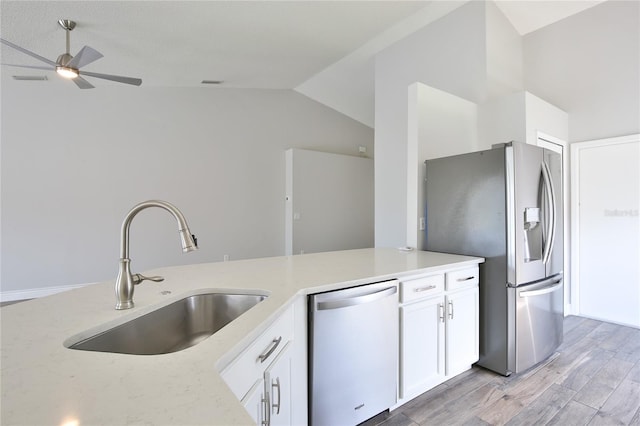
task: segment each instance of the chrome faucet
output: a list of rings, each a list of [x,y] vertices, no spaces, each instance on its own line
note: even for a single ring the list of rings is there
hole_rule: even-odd
[[[157,200],[149,200],[136,205],[129,212],[126,216],[122,224],[121,231],[121,251],[119,265],[119,272],[115,284],[116,301],[115,309],[120,310],[128,309],[134,306],[133,298],[134,286],[145,280],[149,280],[157,282],[162,281],[164,277],[147,277],[140,274],[132,274],[130,269],[129,246],[129,231],[130,225],[133,219],[140,211],[150,207],[158,207],[168,211],[177,219],[183,252],[188,252],[197,250],[197,240],[190,230],[182,213],[174,206],[168,202]]]

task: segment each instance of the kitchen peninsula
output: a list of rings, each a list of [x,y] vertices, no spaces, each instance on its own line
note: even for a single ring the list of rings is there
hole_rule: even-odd
[[[189,424],[244,425],[253,423],[251,418],[221,374],[258,337],[292,306],[305,306],[306,295],[379,281],[474,267],[484,260],[480,258],[419,251],[405,251],[394,249],[363,249],[344,251],[161,268],[146,273],[165,277],[162,283],[146,282],[136,288],[133,309],[118,311],[114,309],[114,281],[109,281],[2,308],[1,423],[5,425],[40,424],[70,425],[109,424]],[[194,346],[174,353],[158,355],[132,355],[67,349],[65,343],[112,327],[193,294],[236,291],[268,294],[267,298],[216,333]],[[306,312],[296,311],[294,329],[304,331],[297,342],[305,349]]]

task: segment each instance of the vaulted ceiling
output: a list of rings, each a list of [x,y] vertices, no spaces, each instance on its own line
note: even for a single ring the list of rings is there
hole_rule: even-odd
[[[371,39],[422,9],[431,7],[440,2],[417,1],[85,1],[1,1],[1,37],[53,61],[65,50],[65,32],[56,22],[62,18],[76,20],[77,26],[71,33],[71,55],[86,44],[104,54],[103,58],[87,66],[86,70],[143,78],[143,86],[199,86],[203,80],[222,80],[224,87],[245,88],[294,88],[328,66],[354,51]],[[522,34],[531,31],[597,3],[593,1],[497,1],[498,5]],[[36,60],[3,45],[1,51],[3,64],[43,65]],[[50,80],[56,80],[52,74],[43,71],[2,66],[3,75],[48,75]]]
[[[144,86],[184,87],[201,85],[202,80],[223,80],[225,87],[242,88],[293,88],[314,74],[357,48],[375,35],[425,6],[428,2],[400,1],[106,1],[6,1],[2,0],[1,37],[53,61],[65,50],[65,31],[57,24],[58,18],[72,19],[78,24],[71,34],[71,55],[86,44],[102,53],[103,58],[87,66],[86,71],[102,72],[142,78]],[[2,63],[40,65],[39,61],[2,45]],[[3,66],[3,75],[45,74],[34,70]]]

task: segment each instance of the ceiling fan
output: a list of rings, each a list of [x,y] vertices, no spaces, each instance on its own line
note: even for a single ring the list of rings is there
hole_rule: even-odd
[[[66,19],[61,19],[57,22],[66,32],[66,52],[60,55],[55,62],[41,56],[4,39],[0,38],[0,42],[49,65],[49,67],[39,66],[4,64],[5,65],[27,68],[50,70],[54,70],[63,77],[70,79],[81,89],[88,89],[95,87],[81,76],[94,77],[137,86],[141,85],[142,79],[84,71],[80,71],[81,68],[103,57],[103,55],[89,46],[84,46],[74,57],[69,53],[70,49],[70,32],[76,27],[76,22]]]

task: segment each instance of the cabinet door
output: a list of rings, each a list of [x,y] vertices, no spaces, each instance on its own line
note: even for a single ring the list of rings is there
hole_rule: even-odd
[[[479,291],[478,286],[470,289],[449,294],[446,297],[446,376],[456,375],[466,370],[479,359]]]
[[[290,425],[292,408],[291,405],[291,388],[292,382],[291,378],[292,356],[290,348],[288,343],[265,372],[265,391],[269,396],[269,412],[267,416],[268,426]]]
[[[425,391],[430,387],[443,381],[445,372],[444,367],[444,298],[440,296],[401,307],[401,349],[400,398],[411,398]]]
[[[264,389],[265,391],[265,382],[261,377],[251,388],[242,401],[243,406],[258,426],[263,425],[264,415],[264,408],[266,404]]]

